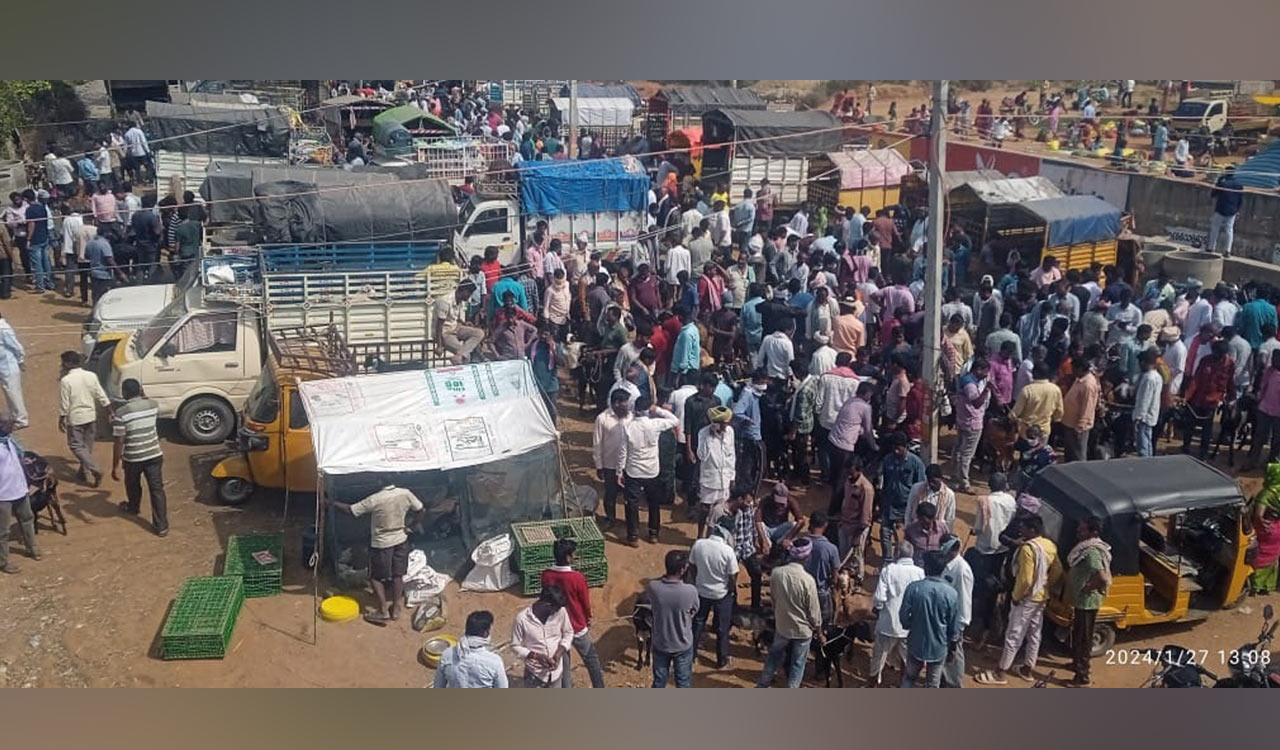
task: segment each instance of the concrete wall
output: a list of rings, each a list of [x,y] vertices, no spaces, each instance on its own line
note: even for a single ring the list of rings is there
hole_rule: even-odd
[[[1134,214],[1137,233],[1144,235],[1168,235],[1171,240],[1201,248],[1206,244],[1208,228],[1213,208],[1211,185],[1136,174],[1129,177],[1128,210]],[[1271,263],[1280,250],[1280,195],[1249,192],[1245,196],[1242,208],[1234,227],[1233,255]]]

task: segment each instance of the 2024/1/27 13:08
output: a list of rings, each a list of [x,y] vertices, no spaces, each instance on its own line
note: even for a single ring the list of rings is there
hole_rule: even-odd
[[[1181,650],[1175,653],[1163,652],[1153,649],[1111,649],[1106,652],[1105,661],[1107,665],[1153,666],[1159,663],[1166,663],[1172,666],[1207,666],[1211,657],[1216,655],[1218,664],[1226,666],[1252,666],[1256,665],[1269,666],[1271,662],[1271,652],[1267,650],[1251,650],[1243,651],[1235,649],[1202,650]]]

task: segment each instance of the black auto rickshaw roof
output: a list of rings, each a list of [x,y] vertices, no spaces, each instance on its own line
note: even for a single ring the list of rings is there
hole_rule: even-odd
[[[1170,515],[1191,510],[1243,504],[1244,500],[1236,481],[1209,465],[1185,454],[1150,457],[1078,462],[1047,467],[1033,481],[1026,492],[1040,499],[1049,509],[1042,507],[1041,514],[1045,521],[1046,536],[1055,541],[1064,555],[1075,542],[1075,522],[1091,515],[1104,520],[1103,539],[1112,546],[1112,570],[1114,574],[1129,575],[1138,573],[1138,539],[1145,519],[1152,516]]]

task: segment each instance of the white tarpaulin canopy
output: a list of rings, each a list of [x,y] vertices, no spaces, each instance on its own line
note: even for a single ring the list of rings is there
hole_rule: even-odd
[[[482,363],[464,366],[315,380],[300,383],[299,389],[308,418],[318,470],[329,475],[369,472],[402,472],[450,469],[487,463],[526,453],[557,439],[558,434],[542,400],[527,360]]]
[[[577,127],[630,126],[634,107],[633,102],[629,99],[621,97],[593,97],[589,98],[579,97],[577,104]],[[563,119],[567,121],[570,108],[568,97],[553,97],[551,100],[554,107],[563,114]]]

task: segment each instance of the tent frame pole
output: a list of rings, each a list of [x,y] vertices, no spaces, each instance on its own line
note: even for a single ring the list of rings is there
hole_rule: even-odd
[[[317,471],[317,497],[315,513],[315,548],[313,554],[314,563],[312,567],[312,606],[313,614],[312,645],[318,645],[319,600],[320,572],[323,563],[324,547],[324,510],[326,499],[326,485],[324,471]]]

